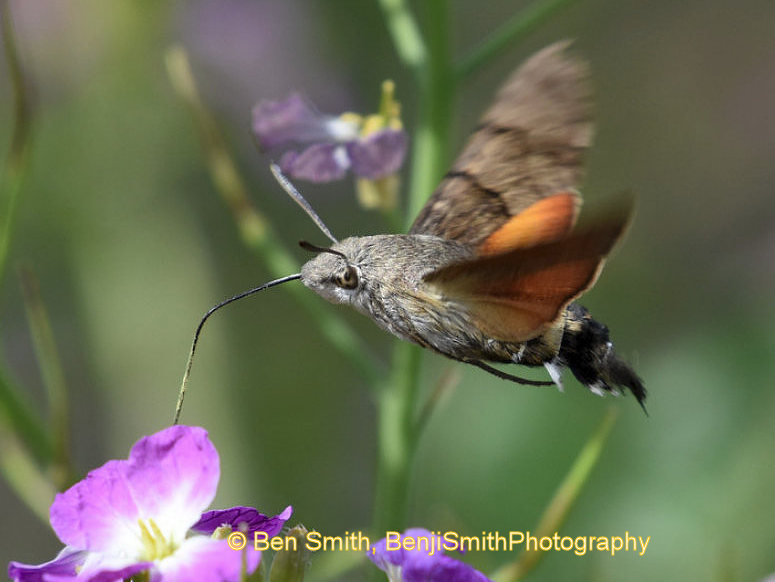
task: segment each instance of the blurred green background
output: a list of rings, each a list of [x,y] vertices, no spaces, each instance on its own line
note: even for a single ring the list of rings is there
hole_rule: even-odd
[[[610,327],[619,352],[633,362],[649,388],[648,419],[632,398],[602,401],[567,377],[566,391],[520,388],[433,355],[424,358],[423,383],[428,389],[449,366],[459,368],[463,379],[435,413],[419,450],[412,490],[411,524],[474,535],[482,531],[530,530],[586,438],[612,403],[622,412],[598,466],[561,533],[565,535],[651,535],[646,555],[552,552],[532,575],[532,580],[758,580],[775,571],[775,312],[775,112],[775,4],[770,0],[621,1],[580,0],[468,80],[456,106],[455,151],[509,70],[534,51],[560,38],[572,38],[593,67],[599,127],[584,187],[587,213],[625,189],[637,193],[638,209],[632,230],[583,304]],[[327,242],[269,176],[268,159],[255,151],[248,128],[253,103],[300,90],[325,111],[374,110],[382,78],[393,78],[411,130],[416,99],[410,77],[398,62],[376,3],[357,0],[330,2],[219,0],[180,1],[12,0],[22,61],[35,83],[36,113],[31,168],[20,203],[7,275],[0,288],[1,364],[43,415],[46,406],[15,267],[26,263],[37,273],[65,369],[70,396],[74,464],[81,473],[127,453],[134,440],[169,424],[193,329],[203,312],[217,301],[272,277],[241,243],[230,214],[214,193],[191,116],[170,88],[162,57],[173,42],[188,48],[199,84],[249,181],[251,196],[293,250],[298,239]],[[351,365],[330,347],[282,286],[223,310],[205,327],[182,422],[206,426],[222,457],[222,476],[216,507],[245,503],[273,513],[293,503],[296,520],[329,536],[366,528],[371,521],[375,463],[374,409],[370,392]],[[37,520],[0,480],[0,563],[48,561],[61,546],[47,525]],[[385,231],[381,218],[358,207],[350,180],[330,186],[297,184],[337,236]],[[452,54],[462,56],[527,2],[450,2]],[[361,316],[335,306],[341,313],[387,362],[393,341]],[[13,117],[6,64],[0,76],[0,136],[6,149]],[[503,553],[471,552],[466,559],[487,573],[508,559]],[[309,256],[297,248],[299,265]]]

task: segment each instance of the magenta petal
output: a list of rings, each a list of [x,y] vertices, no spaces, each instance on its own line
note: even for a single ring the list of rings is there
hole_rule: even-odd
[[[11,561],[8,567],[8,576],[14,582],[44,582],[45,578],[52,576],[71,577],[75,577],[77,572],[77,568],[82,565],[88,555],[88,551],[77,550],[66,546],[54,560],[35,566]]]
[[[257,531],[265,532],[270,537],[276,536],[290,517],[292,513],[292,507],[288,506],[282,513],[273,517],[269,517],[253,508],[238,506],[223,510],[213,510],[205,512],[197,523],[190,529],[210,536],[219,526],[230,526],[232,530],[241,531],[249,536]]]
[[[376,179],[396,173],[400,168],[405,158],[408,144],[407,134],[403,130],[384,129],[357,141],[349,143],[347,147],[353,173],[369,179]]]
[[[384,571],[390,574],[400,571],[402,582],[489,582],[488,578],[471,566],[444,554],[443,538],[419,527],[404,531],[401,537],[402,541],[408,537],[414,538],[416,546],[423,549],[406,550],[401,547],[396,549],[392,546],[388,549],[386,539],[381,540],[373,546],[373,551],[366,553],[372,562]],[[430,542],[432,551],[426,551]]]
[[[293,177],[314,182],[325,182],[337,180],[343,178],[350,165],[346,147],[336,143],[323,143],[310,146],[300,153],[293,156],[284,156],[280,163],[282,170]]]
[[[102,561],[91,565],[87,564],[71,582],[120,582],[124,580],[128,580],[134,575],[147,570],[151,570],[153,566],[153,562],[141,562],[126,564],[121,564],[119,560],[115,560],[116,564],[105,563],[108,561]],[[70,582],[70,579],[63,579],[46,577],[45,582]]]
[[[199,519],[200,515],[211,503],[215,496],[220,475],[219,456],[206,431],[201,427],[174,426],[141,440],[131,449],[127,475],[143,516],[152,517],[163,531],[174,531],[181,523],[184,532]]]
[[[151,582],[238,582],[241,578],[243,555],[246,555],[246,570],[249,575],[257,568],[261,558],[261,553],[252,549],[252,543],[249,539],[245,550],[238,551],[231,549],[226,541],[200,536],[187,539],[173,555],[157,563],[156,567],[151,576]]]
[[[255,106],[252,113],[253,120],[252,127],[261,147],[267,149],[291,143],[303,143],[331,139],[327,124],[333,117],[322,114],[316,111],[299,94],[293,94],[282,101],[263,101]]]
[[[124,480],[123,461],[109,461],[101,467],[91,472],[82,480],[63,493],[57,494],[50,510],[50,522],[58,537],[67,545],[82,549],[98,551],[118,546],[124,540],[131,538],[137,527],[138,512],[135,502]]]
[[[109,558],[93,552],[75,550],[66,546],[53,561],[38,566],[29,566],[12,562],[9,566],[9,577],[15,582],[120,582],[138,573],[149,569],[154,565],[150,562],[135,562],[124,557],[115,557]]]
[[[66,545],[81,549],[106,552],[130,552],[138,543],[138,520],[152,518],[161,530],[181,541],[191,524],[195,523],[214,497],[219,477],[219,461],[217,453],[204,430],[198,427],[174,426],[139,440],[130,452],[129,459],[125,461],[110,461],[101,467],[90,472],[85,479],[57,496],[51,508],[51,524],[58,536]]]
[[[374,544],[372,551],[368,553],[368,557],[384,572],[389,564],[398,566],[402,566],[406,560],[410,559],[412,554],[418,552],[418,550],[407,550],[403,548],[403,544],[396,549],[392,544],[389,550],[386,537]],[[416,539],[420,538],[439,537],[422,528],[412,528],[406,530],[401,536],[401,541],[408,537]],[[390,541],[395,544],[395,539]]]

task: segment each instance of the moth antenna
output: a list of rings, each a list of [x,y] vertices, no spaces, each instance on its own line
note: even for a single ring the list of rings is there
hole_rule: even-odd
[[[339,242],[333,235],[311,206],[283,173],[278,164],[272,161],[270,168],[275,178],[288,195],[300,206],[315,223],[322,232],[334,243]]]
[[[173,420],[173,425],[178,423],[191,370],[195,351],[202,328],[209,317],[216,311],[229,304],[263,290],[283,283],[301,278],[301,274],[297,273],[271,281],[262,285],[243,292],[221,302],[208,310],[199,323],[196,329],[187,362],[185,371],[179,392]]]
[[[338,256],[345,260],[345,262],[349,262],[346,255],[339,251],[329,248],[325,247],[321,247],[313,244],[306,241],[299,241],[299,246],[306,250],[319,253],[323,252],[333,254]]]

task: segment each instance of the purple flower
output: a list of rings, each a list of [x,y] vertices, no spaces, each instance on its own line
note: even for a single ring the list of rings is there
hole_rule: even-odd
[[[488,578],[471,566],[444,554],[445,549],[457,549],[454,539],[446,542],[443,537],[421,528],[413,528],[405,531],[403,535],[390,535],[376,543],[367,554],[374,564],[386,573],[390,582],[489,582]]]
[[[206,536],[221,527],[247,532],[266,531],[269,536],[277,535],[293,509],[289,506],[282,514],[271,518],[245,507],[202,513],[214,498],[220,473],[218,454],[203,428],[172,426],[153,435],[142,438],[132,447],[128,460],[113,460],[90,472],[84,479],[56,497],[50,509],[50,520],[55,533],[66,546],[54,560],[37,566],[10,562],[8,576],[15,582],[110,582],[124,580],[148,570],[148,582],[236,582],[240,580],[245,556],[246,571],[251,574],[258,566],[260,555],[248,542],[246,552],[232,550],[225,539]]]
[[[352,113],[346,113],[338,117],[319,113],[298,94],[292,94],[284,100],[261,102],[253,110],[253,130],[262,149],[271,149],[297,144],[305,145],[304,149],[286,151],[279,163],[285,173],[296,178],[317,182],[324,182],[342,179],[350,169],[357,177],[376,180],[395,174],[400,168],[405,157],[408,141],[397,114],[398,107],[392,99],[392,83],[387,91],[383,89],[383,105],[379,114],[364,118]]]

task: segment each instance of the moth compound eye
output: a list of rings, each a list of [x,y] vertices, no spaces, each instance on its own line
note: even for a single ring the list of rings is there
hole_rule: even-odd
[[[358,277],[357,272],[354,266],[348,265],[344,270],[335,277],[335,282],[337,286],[346,289],[353,289],[357,287],[358,283]]]

